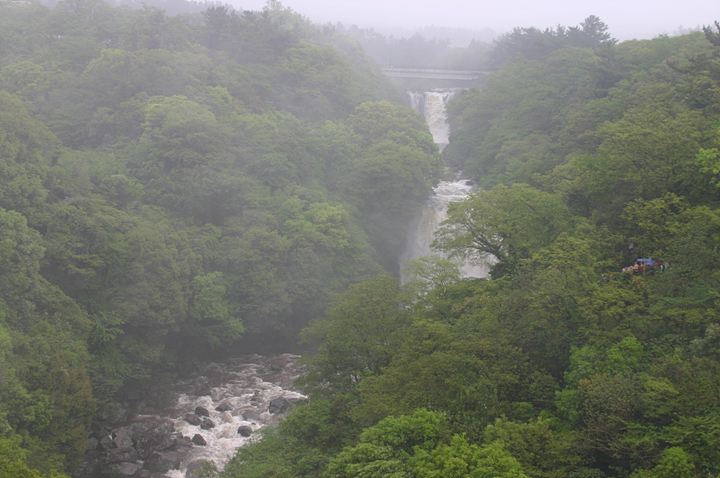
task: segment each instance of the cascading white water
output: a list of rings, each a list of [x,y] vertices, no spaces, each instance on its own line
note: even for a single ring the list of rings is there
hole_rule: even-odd
[[[406,266],[408,261],[433,254],[430,246],[434,238],[434,234],[440,224],[447,216],[447,209],[450,203],[464,199],[473,189],[471,184],[460,176],[451,181],[441,181],[435,189],[422,210],[421,214],[413,221],[405,248],[401,258],[401,268]],[[442,149],[449,143],[450,126],[447,122],[446,104],[460,89],[436,89],[424,91],[408,91],[411,105],[415,110],[423,114],[436,144]],[[487,277],[488,268],[465,263],[461,269],[463,276],[482,278]],[[403,276],[401,281],[405,282],[407,278]]]
[[[147,403],[143,400],[133,406],[140,413],[128,420],[121,418],[105,423],[94,424],[88,440],[88,448],[79,469],[73,476],[80,478],[154,477],[185,478],[198,476],[196,469],[203,461],[212,462],[220,472],[236,452],[237,448],[255,439],[255,432],[264,426],[277,424],[278,418],[288,410],[291,403],[305,397],[292,389],[292,384],[302,371],[294,365],[297,355],[286,354],[272,357],[253,355],[230,360],[224,363],[211,363],[201,368],[195,375],[179,381],[172,386],[172,399],[166,408],[157,408],[153,398]]]
[[[450,130],[448,122],[447,124],[446,103],[461,89],[457,88],[448,88],[444,89],[435,89],[423,91],[408,91],[411,107],[423,115],[433,136],[434,141],[439,147],[441,151],[449,142],[449,136]]]
[[[178,395],[177,402],[168,415],[174,421],[176,430],[186,436],[202,435],[208,445],[194,447],[179,469],[169,471],[165,474],[171,478],[185,478],[185,469],[192,461],[204,459],[213,461],[219,470],[234,456],[236,449],[254,438],[244,437],[238,433],[239,427],[246,426],[255,431],[264,426],[277,424],[277,416],[270,412],[268,404],[274,399],[283,398],[291,402],[306,397],[291,390],[293,380],[300,375],[300,370],[292,365],[299,356],[285,354],[280,356],[270,358],[257,355],[217,364],[213,363],[207,366],[200,375],[210,389],[210,396],[194,396],[191,390],[195,387],[191,380],[176,384],[177,389],[183,392]],[[187,414],[192,413],[199,405],[209,411],[209,417],[216,425],[213,429],[204,430],[198,425],[193,425],[184,419]],[[226,411],[221,412],[215,409],[224,402],[230,408]]]
[[[434,254],[431,248],[435,233],[441,222],[447,218],[447,210],[450,203],[462,200],[472,191],[472,187],[467,180],[456,179],[452,181],[441,181],[434,190],[434,195],[429,198],[418,217],[411,224],[410,232],[401,260],[401,265],[405,266],[409,261]],[[481,278],[487,277],[487,267],[464,263],[461,268],[462,276]],[[403,275],[401,280],[405,283],[408,278]]]

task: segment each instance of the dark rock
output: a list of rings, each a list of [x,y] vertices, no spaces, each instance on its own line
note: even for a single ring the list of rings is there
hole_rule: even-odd
[[[244,437],[248,437],[252,434],[253,430],[250,426],[240,426],[238,429],[238,434],[239,434]]]
[[[103,436],[99,441],[99,443],[102,449],[108,451],[117,448],[117,444],[114,442],[110,436]]]
[[[113,434],[113,440],[119,449],[127,449],[132,448],[133,444],[133,432],[126,428],[118,428]]]
[[[102,463],[97,459],[91,460],[84,456],[77,470],[73,474],[73,478],[93,478],[98,476],[101,472],[102,467]]]
[[[243,410],[242,415],[243,419],[247,421],[255,420],[259,420],[260,418],[260,413],[256,411],[252,410]]]
[[[191,440],[194,445],[201,446],[205,446],[207,443],[203,436],[199,434],[195,434],[192,438]]]
[[[269,406],[269,413],[274,414],[281,414],[286,412],[290,407],[290,403],[283,397],[278,397],[278,398],[271,400]]]
[[[269,370],[276,372],[280,372],[283,370],[282,367],[279,366],[275,364],[271,364],[269,368],[271,369]]]
[[[206,408],[198,406],[195,410],[194,413],[199,416],[202,417],[209,417],[209,412]]]
[[[184,459],[188,458],[188,454],[187,451],[165,451],[157,453],[163,458],[168,461],[172,464],[172,469],[179,469],[182,464]]]
[[[103,424],[97,421],[93,421],[91,425],[91,435],[99,440],[101,438],[104,436],[108,436],[112,433],[111,429]]]
[[[136,437],[143,437],[154,436],[159,437],[165,435],[171,434],[175,432],[175,427],[173,421],[169,419],[164,419],[156,417],[153,417],[134,424],[131,427]]]
[[[188,465],[185,474],[185,478],[199,478],[203,476],[203,472],[207,470],[215,470],[215,463],[209,460],[202,460],[195,460]]]
[[[177,439],[183,436],[179,433],[173,433],[171,434],[162,435],[158,444],[157,449],[161,451],[169,450],[173,450],[177,448]]]
[[[121,478],[135,476],[138,471],[141,467],[139,464],[126,462],[120,463],[113,463],[103,466],[101,470],[101,474],[105,477],[110,478]]]
[[[193,425],[198,426],[202,423],[202,418],[197,415],[193,413],[194,414],[187,414],[184,419],[190,424]]]
[[[154,472],[159,472],[163,473],[175,468],[175,463],[158,453],[154,453],[149,459],[145,461],[143,467],[147,470]]]
[[[135,429],[139,432],[135,435],[135,446],[142,459],[146,459],[152,455],[155,451],[169,449],[176,446],[176,440],[177,436],[173,422],[166,419],[148,421]]]
[[[223,402],[214,409],[219,412],[223,412],[231,410],[231,407],[225,402]]]
[[[183,447],[192,447],[193,445],[192,441],[190,437],[181,436],[176,439],[176,445],[178,448]]]
[[[473,186],[475,183],[474,181],[468,180],[464,182],[466,183],[465,184],[469,186]]]
[[[140,455],[137,450],[131,447],[125,447],[123,448],[118,448],[111,450],[103,457],[103,461],[106,463],[135,462],[141,459]]]
[[[137,451],[140,457],[144,460],[149,458],[154,453],[159,449],[160,441],[162,438],[149,436],[151,437],[145,437],[138,439],[136,446]]]
[[[99,441],[97,438],[91,437],[87,440],[86,451],[94,451],[100,448]]]
[[[214,428],[216,426],[214,422],[208,418],[205,418],[200,425],[201,429],[206,430]]]
[[[206,396],[211,395],[211,387],[207,384],[202,384],[197,387],[195,391],[195,395],[199,397],[202,396]]]

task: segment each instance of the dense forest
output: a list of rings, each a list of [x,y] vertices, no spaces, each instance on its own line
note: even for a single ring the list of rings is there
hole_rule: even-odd
[[[298,383],[309,397],[275,428],[266,430],[262,441],[241,449],[222,475],[227,478],[270,477],[344,477],[663,478],[720,477],[720,257],[720,23],[687,35],[618,43],[610,37],[606,24],[592,16],[577,28],[517,29],[499,39],[488,59],[499,69],[482,88],[467,89],[450,103],[451,143],[444,152],[447,161],[471,174],[481,187],[464,201],[452,204],[433,245],[446,256],[428,257],[409,266],[413,280],[401,288],[394,276],[382,275],[350,288],[301,334],[305,340],[319,344],[319,353],[304,359],[309,371]],[[461,278],[456,264],[460,258],[490,264],[488,280]],[[646,259],[642,267],[621,273],[640,258]]]
[[[420,115],[400,105],[402,97],[351,37],[314,25],[277,2],[269,2],[263,11],[238,13],[216,4],[202,13],[171,17],[152,7],[133,10],[93,0],[58,2],[54,8],[17,2],[0,2],[0,476],[35,476],[52,472],[72,474],[84,449],[90,420],[113,411],[113,398],[129,389],[163,385],[184,364],[199,359],[243,354],[237,340],[249,336],[293,339],[311,319],[322,314],[331,297],[386,270],[396,270],[405,224],[430,193],[442,170],[440,155]]]
[[[164,386],[188,361],[241,354],[243,337],[299,337],[319,350],[303,359],[308,371],[296,384],[309,397],[226,466],[223,478],[306,477],[700,478],[720,476],[720,258],[720,23],[688,35],[618,43],[594,15],[577,27],[519,28],[499,38],[491,50],[476,45],[456,54],[496,72],[483,87],[465,91],[448,104],[452,135],[444,160],[472,175],[481,187],[465,201],[453,204],[434,244],[440,254],[409,264],[410,283],[399,286],[397,264],[406,224],[443,173],[441,157],[421,116],[401,105],[402,99],[356,39],[331,26],[317,26],[273,0],[260,12],[236,12],[218,3],[202,12],[170,16],[155,8],[132,9],[95,0],[64,0],[51,7],[23,2],[0,2],[0,476],[34,478],[72,474],[84,450],[90,421],[113,413],[115,399],[130,390]],[[489,279],[463,279],[457,266],[460,259],[490,264]],[[620,273],[639,258],[654,258],[653,267]],[[420,39],[441,52],[448,44]]]

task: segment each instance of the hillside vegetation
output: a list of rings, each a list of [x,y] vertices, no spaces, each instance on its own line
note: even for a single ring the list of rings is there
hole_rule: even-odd
[[[415,279],[401,289],[396,279],[385,274],[354,286],[333,302],[326,314],[303,331],[303,337],[320,345],[318,354],[305,360],[310,370],[299,382],[310,398],[256,444],[240,449],[222,477],[386,477],[681,478],[720,476],[720,210],[720,23],[689,35],[616,44],[597,17],[587,19],[582,30],[516,30],[498,42],[493,59],[501,67],[482,89],[466,90],[449,105],[452,135],[446,159],[473,175],[484,188],[449,208],[449,217],[436,236],[435,247],[451,258],[429,257],[409,267]],[[454,257],[490,263],[489,280],[460,278]],[[620,272],[641,257],[657,263],[636,273]]]
[[[67,1],[52,9],[33,4],[0,2],[0,475],[26,477],[55,470],[69,474],[77,467],[91,419],[107,412],[106,405],[126,390],[160,385],[191,360],[241,355],[237,340],[249,334],[273,333],[291,339],[327,306],[330,297],[385,270],[394,270],[405,232],[403,226],[428,195],[442,169],[440,157],[421,116],[398,104],[400,96],[351,38],[314,25],[273,1],[262,11],[238,13],[216,5],[199,14],[170,17],[153,8],[112,7],[101,1]]]

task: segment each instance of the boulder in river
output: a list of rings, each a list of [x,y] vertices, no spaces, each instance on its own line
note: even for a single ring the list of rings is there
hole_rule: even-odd
[[[272,414],[282,414],[286,412],[290,407],[290,403],[283,397],[279,397],[270,401],[268,412]]]
[[[258,411],[252,410],[243,410],[242,412],[242,416],[244,420],[248,421],[257,420],[255,421],[260,420],[261,416],[261,415]]]
[[[126,428],[119,428],[113,433],[114,437],[113,440],[119,449],[127,449],[132,448],[133,444],[133,435],[132,431]]]
[[[191,439],[192,443],[198,446],[203,446],[207,445],[207,443],[203,436],[199,434],[195,434]]]
[[[214,422],[208,418],[204,418],[206,419],[203,419],[200,425],[201,429],[206,430],[214,428],[216,426]]]
[[[223,402],[214,409],[219,412],[223,412],[231,410],[230,404],[229,406],[227,403],[228,402]]]
[[[197,407],[196,407],[194,412],[197,416],[204,417],[209,417],[209,412],[206,408],[199,406]]]
[[[102,457],[102,461],[106,463],[131,462],[135,462],[140,460],[141,458],[137,450],[131,447],[125,447],[123,448],[118,448],[114,449],[107,453]]]
[[[199,426],[202,422],[202,418],[197,415],[193,413],[191,414],[186,414],[185,418],[184,419],[190,424],[195,426]]]
[[[158,472],[163,473],[175,468],[176,468],[176,463],[158,453],[154,453],[149,459],[144,462],[144,468],[152,472]]]
[[[245,426],[240,426],[238,429],[238,434],[239,434],[244,437],[249,437],[253,432],[252,428],[249,426],[243,425]]]
[[[189,437],[184,436],[180,435],[176,440],[176,444],[177,448],[188,447],[192,447],[193,445],[192,439]]]

